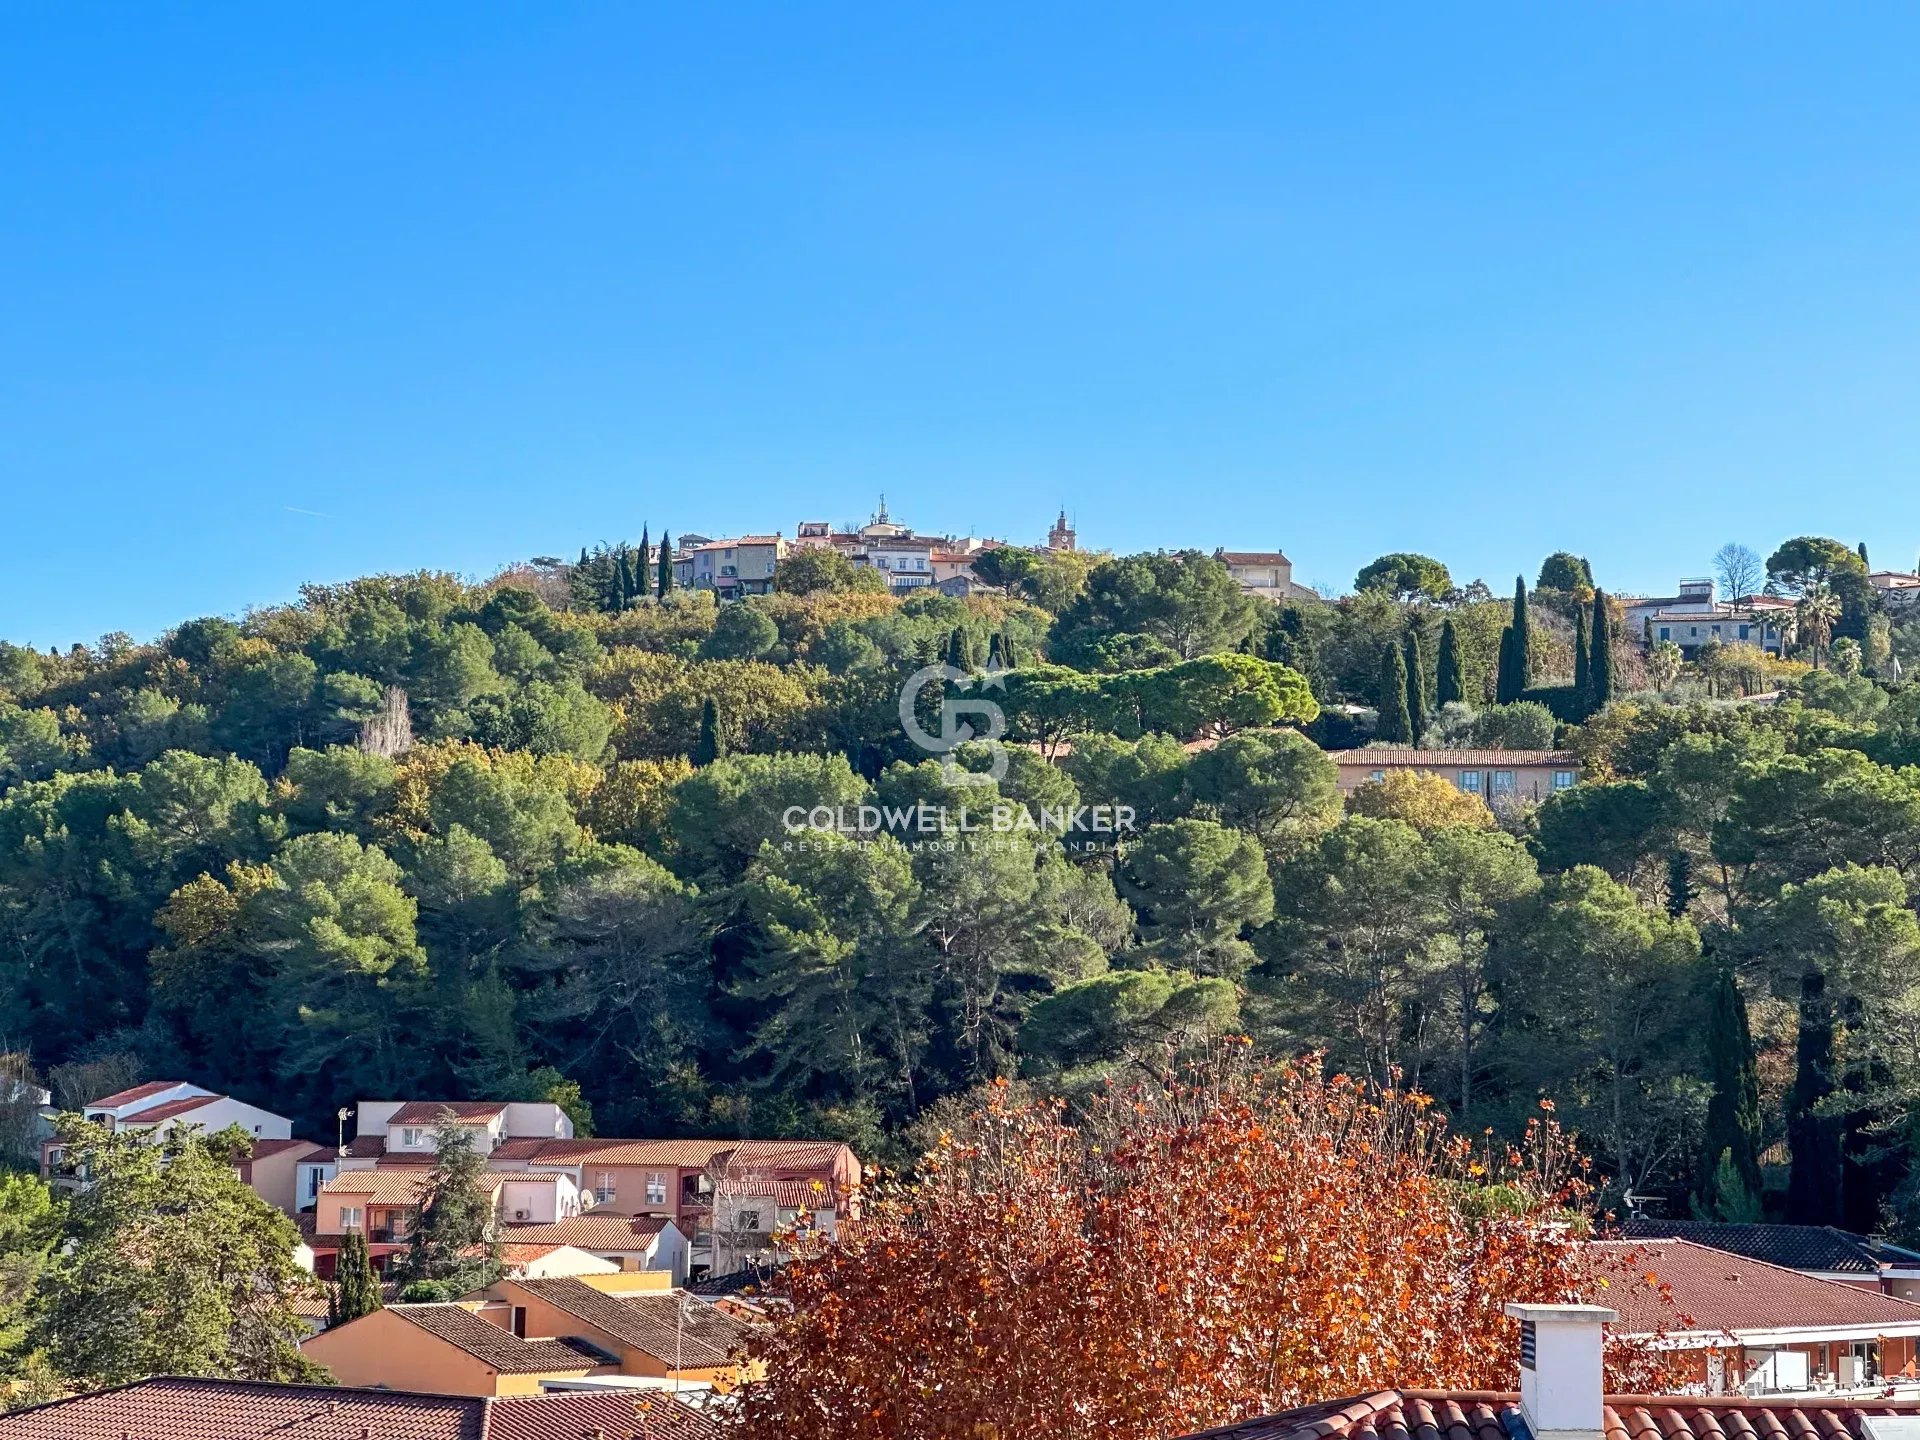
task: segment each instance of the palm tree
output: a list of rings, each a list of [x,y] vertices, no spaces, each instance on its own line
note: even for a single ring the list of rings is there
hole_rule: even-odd
[[[1815,669],[1819,668],[1834,626],[1841,614],[1841,606],[1838,598],[1826,584],[1813,584],[1806,589],[1796,608],[1800,631],[1804,634],[1811,648]]]

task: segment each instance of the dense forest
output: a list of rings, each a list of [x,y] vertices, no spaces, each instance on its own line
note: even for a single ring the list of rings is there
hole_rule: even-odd
[[[297,603],[184,623],[147,645],[117,634],[55,654],[0,644],[0,1036],[70,1102],[117,1078],[178,1074],[282,1111],[326,1139],[335,1107],[362,1096],[556,1097],[601,1133],[829,1133],[876,1157],[899,1156],[967,1092],[998,1078],[1075,1095],[1240,1032],[1270,1054],[1325,1049],[1332,1065],[1425,1089],[1463,1125],[1515,1134],[1549,1102],[1613,1187],[1658,1196],[1666,1212],[1793,1218],[1920,1233],[1910,1102],[1920,1075],[1920,686],[1897,680],[1920,636],[1882,612],[1849,548],[1805,539],[1776,551],[1765,578],[1797,604],[1793,659],[1729,644],[1688,660],[1630,635],[1583,561],[1560,554],[1510,596],[1454,582],[1426,556],[1382,556],[1341,600],[1252,600],[1211,557],[992,552],[979,568],[1004,594],[896,598],[829,553],[784,561],[774,594],[718,606],[622,545],[516,567],[481,584],[427,572],[306,588]],[[1485,805],[1436,780],[1365,788],[1343,806],[1325,750],[1382,741],[1572,748],[1586,780],[1542,804]],[[906,678],[932,664],[992,676],[1011,726],[1004,776],[956,776],[907,736],[898,707]],[[1127,807],[1135,829],[1088,846],[1033,824],[976,844],[934,844],[906,825],[876,835],[788,834],[792,806],[1045,813],[1080,804]],[[932,719],[949,679],[919,695]]]

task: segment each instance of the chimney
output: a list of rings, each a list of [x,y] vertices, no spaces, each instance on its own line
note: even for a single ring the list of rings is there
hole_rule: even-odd
[[[1504,1313],[1521,1321],[1521,1410],[1536,1440],[1599,1440],[1604,1427],[1604,1380],[1603,1357],[1604,1326],[1618,1321],[1618,1313],[1605,1307],[1583,1304],[1506,1304]]]

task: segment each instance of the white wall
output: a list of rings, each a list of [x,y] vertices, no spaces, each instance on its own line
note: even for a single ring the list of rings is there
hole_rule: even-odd
[[[569,1177],[563,1175],[541,1176],[536,1179],[530,1175],[527,1179],[507,1178],[502,1185],[499,1201],[501,1219],[507,1223],[552,1223],[580,1214],[579,1191]]]
[[[235,1124],[254,1137],[262,1139],[291,1139],[291,1120],[230,1098],[223,1098],[156,1126],[158,1133],[164,1133],[181,1124],[196,1126],[209,1136]]]
[[[558,1105],[545,1102],[515,1102],[508,1105],[505,1112],[504,1135],[513,1138],[544,1138],[569,1139],[574,1137],[574,1128],[570,1119]]]

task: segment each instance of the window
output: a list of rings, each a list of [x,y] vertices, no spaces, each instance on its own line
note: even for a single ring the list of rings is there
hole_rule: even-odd
[[[1697,638],[1699,633],[1699,626],[1689,626],[1689,634],[1690,638]]]
[[[340,1211],[342,1232],[361,1230],[363,1222],[363,1213],[360,1207],[353,1207],[343,1206]]]
[[[323,1182],[323,1175],[321,1169],[316,1166],[308,1168],[307,1175],[306,1198],[310,1200],[317,1199],[317,1195]]]
[[[1510,770],[1497,770],[1493,772],[1492,789],[1495,794],[1513,793],[1515,780],[1514,772]]]
[[[737,1212],[737,1226],[738,1230],[758,1232],[761,1228],[761,1212],[757,1209],[743,1209]]]
[[[1658,629],[1658,638],[1663,641],[1671,639],[1670,631],[1670,627],[1663,626]]]
[[[511,1333],[520,1339],[525,1339],[527,1334],[526,1307],[522,1306],[511,1306]]]
[[[417,1148],[421,1142],[422,1131],[418,1128],[409,1127],[402,1130],[401,1144],[403,1148]]]
[[[1380,782],[1384,780],[1385,774],[1384,770],[1376,769],[1370,772],[1370,780],[1376,782]]]
[[[597,1173],[593,1191],[596,1201],[603,1204],[613,1199],[616,1192],[615,1178],[612,1172],[604,1172]]]
[[[645,1183],[646,1203],[651,1206],[664,1206],[667,1202],[667,1187],[666,1178],[663,1173],[648,1173]]]
[[[1459,788],[1466,793],[1478,795],[1482,790],[1482,774],[1476,770],[1461,771],[1458,778]]]
[[[1743,641],[1750,639],[1750,626],[1747,624],[1741,624],[1738,628],[1738,638]]]
[[[1556,791],[1566,790],[1573,787],[1575,780],[1574,772],[1567,770],[1558,770],[1553,773],[1552,780],[1552,788]]]

